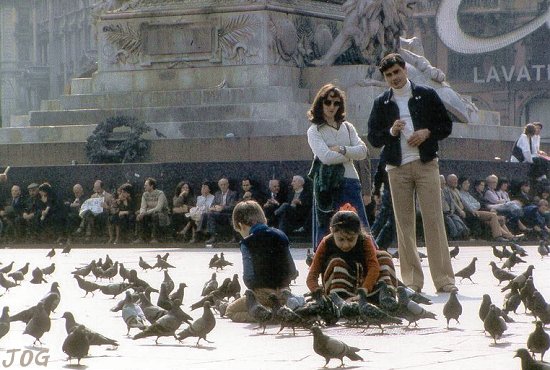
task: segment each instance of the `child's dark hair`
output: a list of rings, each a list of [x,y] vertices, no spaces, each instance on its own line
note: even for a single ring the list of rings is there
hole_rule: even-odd
[[[360,219],[356,212],[350,211],[337,211],[332,217],[330,223],[331,232],[336,232],[355,233],[364,234],[361,224]]]

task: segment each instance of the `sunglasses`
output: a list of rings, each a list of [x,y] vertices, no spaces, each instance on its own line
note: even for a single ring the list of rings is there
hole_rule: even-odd
[[[323,102],[324,105],[328,107],[331,107],[329,106],[334,105],[336,107],[340,107],[342,103],[339,100],[335,101],[329,99],[325,99]]]

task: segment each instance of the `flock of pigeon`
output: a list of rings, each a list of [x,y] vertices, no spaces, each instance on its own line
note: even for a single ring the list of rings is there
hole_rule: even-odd
[[[187,313],[182,308],[187,285],[183,282],[175,283],[170,274],[175,268],[169,258],[170,254],[157,255],[155,262],[140,257],[137,263],[113,261],[108,255],[74,267],[71,272],[75,284],[82,292],[82,299],[93,300],[96,295],[113,299],[112,314],[120,316],[120,326],[126,330],[126,335],[135,341],[150,337],[158,345],[160,337],[170,337],[179,343],[191,337],[196,338],[195,346],[200,346],[200,340],[209,342],[208,336],[216,326],[216,321],[224,317],[228,304],[243,293],[247,299],[248,312],[257,322],[263,335],[269,325],[278,325],[278,334],[287,328],[295,337],[297,328],[312,333],[313,351],[325,359],[325,366],[333,359],[339,359],[342,367],[346,357],[353,361],[363,361],[361,350],[327,334],[325,329],[336,325],[362,329],[377,327],[382,334],[386,328],[422,326],[422,320],[437,320],[437,315],[429,309],[430,299],[403,286],[397,287],[397,298],[382,281],[377,284],[378,295],[372,295],[360,288],[357,300],[345,301],[335,294],[326,297],[319,291],[296,296],[289,290],[283,291],[286,302],[280,302],[275,295],[271,296],[271,308],[258,303],[253,291],[242,288],[237,274],[222,252],[214,255],[204,270],[208,268],[210,277],[204,284],[200,296],[186,299]],[[550,369],[550,365],[542,360],[550,345],[550,338],[544,328],[550,321],[550,306],[535,286],[533,278],[534,265],[528,265],[522,273],[514,272],[526,263],[527,252],[520,245],[512,244],[510,249],[493,246],[493,254],[499,260],[490,262],[492,273],[503,291],[503,304],[501,308],[485,293],[479,309],[480,324],[496,345],[513,321],[511,313],[518,315],[530,313],[536,322],[524,348],[516,350],[516,357],[520,357],[523,370]],[[4,290],[4,299],[17,292],[20,286],[29,284],[49,286],[49,290],[28,308],[5,306],[0,317],[0,339],[19,324],[23,334],[33,338],[33,345],[44,345],[42,341],[52,327],[52,316],[63,298],[78,304],[77,297],[65,297],[59,283],[51,279],[57,269],[54,261],[42,268],[38,267],[31,270],[30,262],[16,270],[13,261],[0,269],[0,285]],[[71,310],[56,316],[64,319],[66,335],[61,349],[70,359],[76,359],[78,363],[90,353],[90,346],[109,346],[113,351],[119,347],[120,338],[110,338],[78,322]],[[457,326],[463,310],[457,292],[453,290],[443,308],[447,329],[455,320]],[[468,265],[455,273],[459,288],[464,279],[474,284],[477,260],[475,256]],[[159,286],[152,286],[148,281],[149,272],[164,275]],[[542,258],[549,256],[548,246],[541,242],[537,250]],[[231,276],[217,282],[220,271],[226,274],[229,269]],[[193,317],[189,313],[202,308],[202,315]],[[454,259],[460,252],[456,247],[449,252]],[[53,260],[57,252],[53,249],[45,257]],[[312,257],[308,250],[305,263],[310,263]],[[524,313],[519,313],[518,309],[523,303]],[[63,254],[69,254],[71,249],[64,249]],[[32,278],[26,279],[30,269]]]

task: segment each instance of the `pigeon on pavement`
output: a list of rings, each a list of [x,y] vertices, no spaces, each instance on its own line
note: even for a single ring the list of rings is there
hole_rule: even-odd
[[[157,255],[157,261],[155,265],[153,265],[153,268],[159,268],[159,270],[165,270],[169,268],[174,268],[176,267],[172,265],[166,261],[162,259],[163,258],[159,255]]]
[[[54,257],[56,253],[54,248],[53,248],[47,253],[46,257],[50,258]]]
[[[400,286],[397,289],[397,293],[398,297],[399,307],[398,311],[394,314],[398,317],[406,319],[409,327],[412,322],[417,326],[417,321],[421,319],[432,319],[436,320],[436,315],[431,312],[426,310],[417,303],[411,300],[408,296],[404,288]]]
[[[138,266],[142,268],[142,270],[149,270],[153,269],[153,266],[152,266],[148,263],[140,256],[139,259]]]
[[[32,278],[30,281],[30,283],[35,284],[47,283],[47,282],[44,278],[44,276],[43,272],[40,268],[36,267],[31,273],[32,274]]]
[[[100,285],[99,288],[102,293],[106,295],[112,295],[112,299],[113,299],[120,294],[124,292],[131,287],[132,287],[132,284],[123,282],[119,283],[115,283],[104,285]]]
[[[174,302],[173,308],[145,329],[140,333],[136,334],[133,338],[134,340],[151,336],[156,336],[155,344],[158,344],[158,339],[162,336],[173,336],[176,340],[178,339],[175,334],[175,332],[180,326],[184,320],[184,317],[179,313],[183,313],[179,307],[181,303],[179,300]]]
[[[203,315],[199,318],[194,321],[190,326],[177,334],[177,338],[180,342],[186,338],[191,337],[198,337],[196,345],[198,346],[201,339],[205,340],[209,343],[212,343],[205,338],[214,328],[216,324],[216,320],[211,310],[211,305],[208,301],[204,303],[203,310]]]
[[[163,283],[166,284],[166,288],[168,296],[174,289],[175,287],[175,284],[173,280],[170,276],[168,272],[168,270],[164,270],[164,276]]]
[[[505,270],[498,267],[494,261],[492,261],[488,264],[491,266],[493,276],[499,281],[499,285],[504,281],[508,281],[512,280],[517,276]]]
[[[462,306],[459,301],[457,295],[457,290],[453,289],[450,293],[448,301],[445,304],[443,308],[443,314],[447,321],[447,328],[449,328],[449,323],[451,319],[455,319],[457,323],[460,323],[458,319],[462,313]]]
[[[235,298],[238,293],[240,296],[241,286],[238,279],[238,274],[234,274],[232,279],[228,286],[226,295],[228,299],[229,298],[231,297]]]
[[[450,253],[450,257],[452,258],[456,258],[456,257],[459,253],[459,246],[457,245],[448,253]]]
[[[248,289],[245,292],[247,306],[248,312],[251,317],[258,322],[260,328],[263,328],[262,334],[264,334],[266,329],[267,323],[273,318],[273,314],[272,310],[266,307],[257,301],[255,293],[252,290]]]
[[[144,314],[141,308],[137,304],[132,301],[131,293],[128,291],[126,291],[125,302],[122,311],[122,317],[127,327],[127,334],[128,336],[131,328],[138,328],[143,331],[146,327],[145,321],[146,319]]]
[[[50,275],[54,272],[56,267],[55,264],[56,263],[50,263],[52,264],[46,267],[40,269],[42,270],[43,275]]]
[[[89,345],[96,345],[100,346],[105,345],[119,346],[117,341],[104,336],[90,329],[83,325],[76,322],[73,313],[66,311],[62,316],[65,320],[65,328],[68,335],[73,331],[75,327],[80,326],[83,330],[87,338]]]
[[[455,273],[455,277],[461,277],[460,283],[461,281],[465,279],[469,279],[471,282],[475,284],[471,278],[472,275],[476,272],[476,268],[475,264],[477,260],[477,257],[473,257],[473,258],[469,265]]]
[[[358,288],[359,302],[358,300],[361,318],[367,325],[367,329],[371,325],[375,325],[379,327],[383,334],[384,330],[382,325],[393,324],[402,324],[402,321],[399,317],[399,304],[396,311],[388,313],[371,304],[367,300],[367,292],[365,288]]]
[[[521,360],[521,370],[550,370],[550,364],[541,361],[537,361],[531,357],[527,349],[521,348],[516,351],[515,357],[519,357]]]
[[[83,278],[79,275],[74,274],[74,277],[77,281],[78,286],[87,293],[83,296],[86,297],[88,293],[92,293],[92,296],[94,296],[93,292],[99,289],[100,285],[94,282],[88,281]]]
[[[10,325],[9,308],[8,306],[4,306],[2,312],[2,314],[0,318],[0,338],[4,337],[9,331],[10,329]]]
[[[517,308],[518,308],[521,303],[521,299],[518,288],[518,284],[517,283],[513,283],[511,290],[511,291],[506,294],[504,298],[503,306],[502,311],[507,314],[510,312],[512,312],[516,313]]]
[[[537,249],[538,252],[541,257],[542,260],[544,257],[549,255],[550,251],[549,247],[546,241],[545,240],[541,240]]]
[[[142,291],[139,295],[139,304],[147,320],[152,324],[158,320],[158,319],[167,314],[168,310],[165,309],[157,305],[153,305],[151,302]]]
[[[550,348],[550,334],[546,333],[543,327],[543,323],[540,321],[536,321],[535,329],[528,337],[527,343],[527,347],[535,359],[535,353],[540,353],[541,355],[540,361],[543,361],[544,355],[546,351]]]
[[[0,287],[1,285],[4,289],[5,287],[5,292],[6,292],[11,288],[18,286],[19,285],[14,282],[12,282],[12,281],[5,278],[4,274],[0,273]]]
[[[61,293],[59,290],[59,282],[53,282],[51,286],[50,290],[40,301],[43,305],[45,310],[49,315],[49,312],[55,312],[55,310],[58,306],[60,302],[61,297]]]
[[[498,315],[495,304],[490,304],[489,311],[486,316],[484,320],[484,327],[485,331],[489,333],[493,339],[495,344],[497,343],[496,340],[499,339],[507,328],[507,326],[503,318]]]
[[[169,295],[169,299],[174,302],[177,298],[180,302],[183,302],[184,295],[185,291],[185,289],[187,286],[184,282],[180,283],[177,290],[173,292]]]
[[[532,275],[533,271],[535,268],[533,265],[529,265],[526,270],[526,271],[521,274],[517,276],[513,279],[504,287],[500,290],[503,292],[511,288],[511,287],[514,282],[518,284],[518,289],[522,289],[526,282],[528,278],[533,276]]]
[[[92,266],[93,268],[96,264],[96,262],[97,261],[93,260],[87,265],[82,267],[75,270],[71,272],[71,274],[76,275],[83,277],[85,277],[90,274],[91,270],[92,272]]]
[[[89,350],[90,344],[86,335],[85,328],[81,325],[76,325],[73,329],[68,335],[64,341],[62,347],[63,352],[69,356],[69,361],[73,358],[77,358],[78,362],[79,366],[82,358],[87,356]]]
[[[51,321],[47,313],[44,308],[43,303],[39,302],[35,307],[32,318],[30,320],[27,324],[22,334],[27,334],[32,336],[36,339],[34,340],[33,345],[37,342],[43,344],[40,340],[44,333],[49,331],[51,327]]]
[[[217,275],[214,271],[211,276],[210,280],[206,281],[204,285],[201,294],[201,296],[206,296],[214,290],[218,288]]]
[[[219,257],[217,253],[210,259],[209,264],[209,268],[213,268],[217,266],[215,266],[216,261],[220,258]]]
[[[313,334],[313,348],[316,353],[324,358],[326,362],[324,366],[325,368],[331,359],[340,359],[341,363],[340,367],[344,367],[343,357],[347,357],[353,361],[363,361],[363,358],[356,353],[361,349],[355,347],[351,347],[342,341],[332,338],[322,332],[318,326],[313,326],[311,330]]]

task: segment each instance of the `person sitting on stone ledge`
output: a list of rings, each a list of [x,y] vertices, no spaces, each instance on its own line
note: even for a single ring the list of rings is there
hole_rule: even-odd
[[[25,209],[23,213],[23,217],[25,224],[26,234],[28,242],[32,242],[36,241],[39,233],[40,213],[38,210],[38,201],[39,193],[38,189],[39,185],[33,182],[27,186],[28,194],[26,201]]]
[[[278,226],[278,217],[275,216],[274,213],[280,206],[280,205],[286,201],[287,197],[286,191],[282,188],[279,179],[270,179],[268,185],[269,192],[267,199],[263,205],[263,209],[269,226]]]
[[[209,237],[205,242],[207,244],[212,244],[218,241],[220,231],[223,225],[230,226],[232,212],[237,202],[238,196],[237,192],[229,189],[229,181],[226,177],[222,177],[218,182],[218,186],[220,190],[215,193],[213,202],[208,212],[203,215],[201,230],[205,231]]]
[[[304,178],[299,175],[295,175],[292,179],[291,184],[292,190],[288,197],[286,202],[284,203],[274,212],[275,216],[279,218],[279,223],[278,228],[286,234],[296,231],[305,232],[310,226],[305,224],[310,220],[312,201],[311,193],[304,188],[305,182]]]
[[[72,197],[68,200],[64,202],[65,208],[66,208],[65,213],[67,216],[65,233],[67,237],[67,242],[69,245],[72,241],[71,235],[75,233],[81,223],[81,219],[79,215],[80,211],[80,208],[84,201],[84,190],[81,184],[76,183],[73,187],[72,190],[74,197]]]
[[[195,204],[196,202],[191,185],[185,181],[180,181],[176,186],[173,198],[172,217],[172,226],[177,236],[185,238],[190,229],[191,226],[188,226],[188,218],[185,216]]]
[[[157,189],[157,181],[153,178],[150,177],[145,180],[144,189],[141,200],[141,205],[136,217],[138,234],[138,238],[133,243],[144,243],[147,239],[151,243],[157,243],[162,229],[170,225],[169,208],[167,198],[162,190]]]
[[[107,223],[114,198],[113,195],[104,190],[103,180],[96,180],[93,185],[93,190],[94,192],[89,199],[100,199],[101,205],[100,209],[93,208],[81,209],[80,216],[82,220],[80,225],[76,232],[77,235],[81,235],[84,233],[86,241],[90,241],[93,233],[95,237],[102,237],[107,228],[109,239],[109,243],[113,241],[113,235],[111,226]],[[88,204],[92,204],[89,201]]]
[[[21,240],[24,234],[24,224],[23,213],[25,210],[25,202],[21,193],[21,189],[19,185],[13,185],[11,189],[11,198],[6,203],[5,207],[0,211],[0,215],[3,225],[3,236],[9,240],[15,242]]]
[[[54,240],[58,243],[61,242],[62,235],[65,228],[65,224],[66,216],[61,201],[59,200],[52,187],[49,183],[43,183],[38,187],[39,197],[37,201],[37,211],[40,215],[39,220],[39,228],[40,232],[39,237],[39,241],[49,241]]]
[[[263,203],[265,197],[256,185],[256,183],[248,177],[244,177],[241,181],[241,191],[239,195],[239,201],[253,200],[261,204]]]
[[[453,201],[448,187],[444,175],[440,175],[441,195],[442,210],[448,238],[454,240],[467,240],[470,234],[470,230],[463,220],[465,217],[465,212],[458,207]]]
[[[204,181],[201,186],[201,194],[197,198],[195,206],[191,208],[189,212],[184,215],[187,219],[187,223],[186,227],[188,227],[192,234],[189,243],[195,243],[197,239],[198,226],[201,225],[201,222],[204,215],[210,208],[214,200],[214,196],[211,192],[212,184],[208,181]]]
[[[114,228],[114,237],[113,244],[118,244],[122,241],[126,241],[131,236],[133,236],[133,232],[135,228],[135,218],[136,204],[132,184],[126,183],[117,188],[117,197],[113,204],[109,220],[110,225]]]

